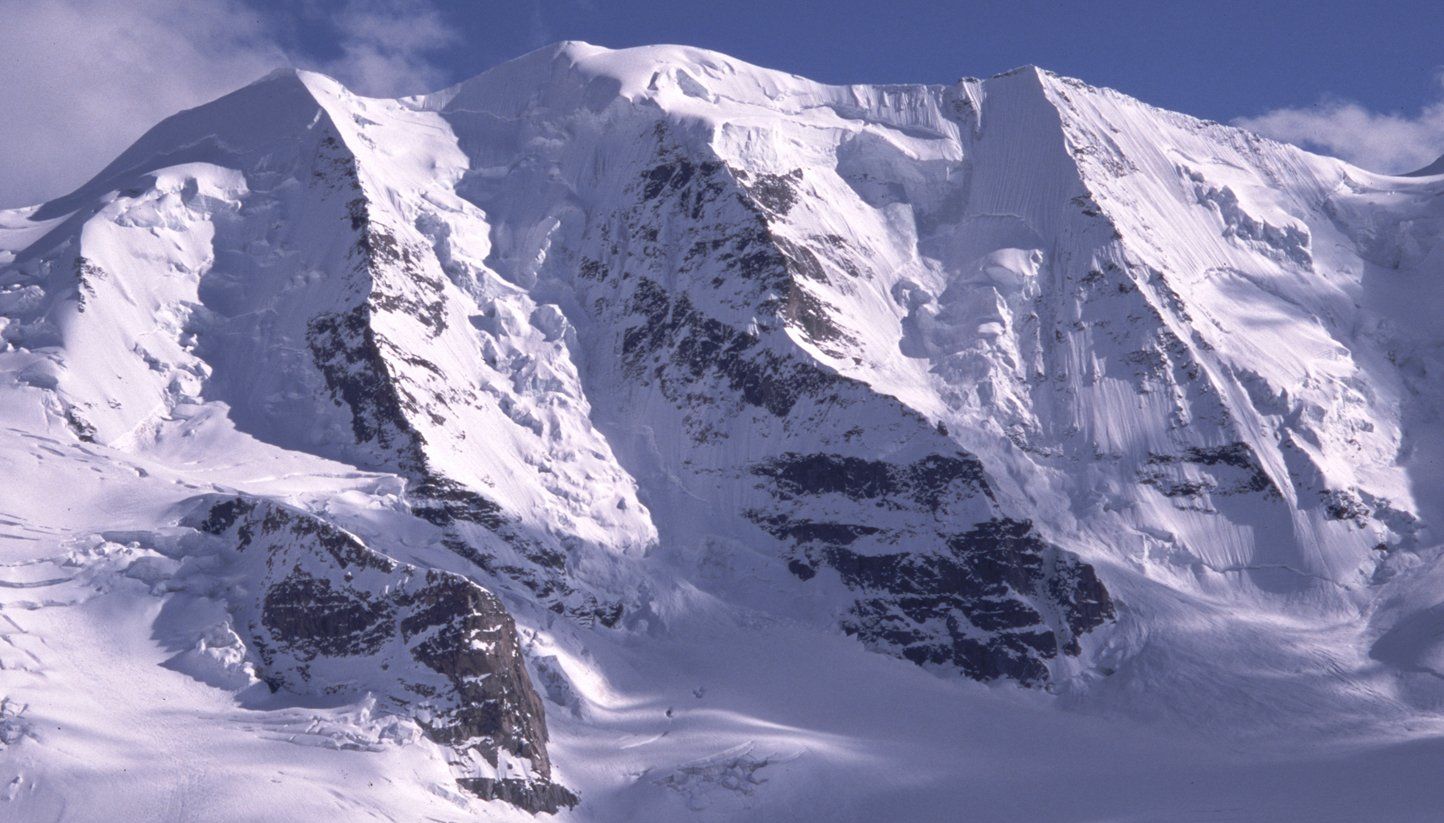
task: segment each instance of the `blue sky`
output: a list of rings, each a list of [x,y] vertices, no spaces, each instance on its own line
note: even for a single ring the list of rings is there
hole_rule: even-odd
[[[294,64],[329,72],[364,93],[401,94],[441,87],[548,42],[574,38],[612,47],[664,42],[695,44],[827,82],[947,82],[965,75],[985,76],[1029,62],[1132,94],[1152,103],[1208,118],[1236,122],[1384,171],[1406,171],[1444,151],[1444,2],[1135,2],[989,2],[718,0],[707,2],[635,0],[291,0],[0,0],[0,105],[10,116],[0,120],[0,207],[38,201],[75,186],[151,124],[177,109],[206,101],[279,65]]]

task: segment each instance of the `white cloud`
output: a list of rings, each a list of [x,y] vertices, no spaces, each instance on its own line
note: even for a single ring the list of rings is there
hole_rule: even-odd
[[[444,21],[428,0],[375,0],[350,4],[323,19],[334,31],[337,56],[319,60],[281,45],[290,19],[237,0],[42,0],[0,0],[0,179],[0,208],[35,203],[64,194],[83,183],[153,124],[183,108],[196,106],[252,81],[281,65],[295,64],[331,73],[364,94],[387,95],[419,92],[443,85],[447,79],[428,57],[453,41]]]
[[[1416,116],[1373,112],[1354,102],[1338,100],[1327,100],[1312,108],[1283,108],[1258,116],[1235,120],[1236,124],[1268,136],[1339,157],[1364,168],[1384,173],[1399,173],[1411,171],[1427,165],[1444,153],[1444,75],[1440,75],[1441,99],[1425,105]]]
[[[346,13],[333,20],[342,56],[314,65],[319,70],[336,77],[349,87],[361,93],[379,96],[397,96],[435,90],[447,82],[446,74],[429,58],[437,51],[456,42],[456,36],[436,9],[425,3],[374,0],[349,5]]]
[[[181,5],[152,0],[113,3],[106,0],[47,0],[47,2],[0,2],[4,23],[0,30],[0,140],[0,206],[13,206],[59,195],[84,181],[152,124],[179,109],[216,97],[286,62],[284,56],[266,38],[260,20],[229,0],[199,0]]]

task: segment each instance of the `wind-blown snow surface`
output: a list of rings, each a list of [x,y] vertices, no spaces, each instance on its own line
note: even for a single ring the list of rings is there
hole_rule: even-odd
[[[0,473],[0,796],[6,819],[522,819],[537,810],[576,820],[880,819],[1277,820],[1434,819],[1438,789],[1444,583],[1434,525],[1443,516],[1444,176],[1385,177],[1030,68],[950,86],[825,86],[686,47],[609,50],[566,43],[530,54],[439,94],[396,100],[361,99],[324,76],[286,71],[160,124],[80,191],[39,207],[0,213]]]

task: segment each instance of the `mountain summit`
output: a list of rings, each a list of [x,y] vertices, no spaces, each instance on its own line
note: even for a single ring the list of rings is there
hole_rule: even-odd
[[[1210,792],[1249,773],[1260,803],[1292,790],[1289,809],[1347,809],[1288,763],[1337,746],[1341,775],[1369,770],[1433,733],[1443,674],[1437,525],[1443,515],[1444,178],[1383,176],[1031,67],[949,85],[828,86],[691,47],[616,50],[569,42],[539,50],[441,92],[396,100],[361,98],[326,76],[287,69],[157,125],[83,187],[48,204],[0,213],[0,465],[13,484],[0,497],[0,609],[10,650],[0,654],[0,780],[23,817],[220,819],[554,813],[570,819],[871,819],[889,812],[914,820],[1119,818],[1214,806]],[[1423,807],[1432,771],[1405,765],[1403,808]],[[1015,782],[1030,771],[1064,787],[1064,797],[1033,797]]]

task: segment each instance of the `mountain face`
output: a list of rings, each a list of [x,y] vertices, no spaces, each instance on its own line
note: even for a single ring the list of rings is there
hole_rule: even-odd
[[[694,613],[750,628],[757,645],[804,631],[803,649],[845,633],[842,671],[865,672],[896,657],[888,688],[941,689],[970,706],[969,680],[1022,686],[1088,713],[1181,722],[1186,715],[1362,727],[1417,716],[1438,697],[1433,525],[1443,514],[1439,375],[1444,367],[1444,176],[1384,177],[1031,68],[945,86],[826,86],[685,47],[609,50],[566,43],[535,52],[440,93],[396,100],[363,99],[323,76],[287,70],[159,124],[79,191],[41,206],[0,213],[0,378],[9,476],[31,482],[4,495],[5,611],[16,634],[44,640],[78,621],[131,633],[77,652],[30,653],[4,666],[0,761],[17,757],[12,794],[40,814],[89,777],[68,760],[105,722],[76,711],[44,733],[65,704],[49,695],[91,693],[80,659],[149,643],[165,676],[203,684],[192,699],[266,718],[326,711],[329,746],[415,765],[425,801],[470,809],[669,818],[665,798],[726,815],[711,786],[753,799],[791,757],[717,745],[622,741],[626,706],[706,699],[706,685],[676,686],[664,649]],[[410,809],[415,796],[369,783],[356,797]],[[549,751],[548,718],[564,718],[571,761]],[[610,771],[589,767],[636,745],[646,752]],[[649,672],[658,692],[628,694],[628,673]]]

